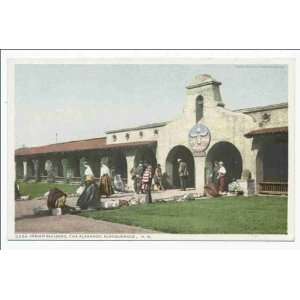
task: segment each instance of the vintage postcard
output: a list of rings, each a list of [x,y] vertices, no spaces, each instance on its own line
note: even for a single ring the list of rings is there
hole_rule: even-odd
[[[9,240],[262,240],[291,241],[294,237],[294,190],[293,181],[294,163],[294,57],[276,58],[270,56],[255,58],[229,58],[194,56],[178,57],[174,54],[148,55],[142,53],[127,55],[112,51],[110,55],[94,57],[74,57],[71,51],[61,58],[28,56],[6,59],[6,76],[8,120],[8,166],[7,231]]]

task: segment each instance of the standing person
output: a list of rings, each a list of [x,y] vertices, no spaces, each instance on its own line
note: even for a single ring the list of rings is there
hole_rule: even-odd
[[[142,180],[142,189],[143,191],[146,195],[146,203],[152,203],[151,189],[152,183],[152,166],[150,165],[148,165],[143,175]]]
[[[221,160],[219,163],[218,177],[219,183],[219,190],[221,195],[224,195],[225,193],[225,183],[226,167],[225,169],[224,164]]]
[[[84,170],[84,174],[86,180],[87,176],[95,177],[94,176],[93,172],[92,170],[88,163],[85,161],[83,164],[85,169]]]
[[[106,195],[106,197],[111,196],[109,195],[113,194],[112,181],[110,175],[110,171],[108,167],[104,164],[101,161],[100,178],[100,194],[102,195]]]
[[[137,191],[135,191],[139,194],[141,191],[142,182],[143,172],[144,174],[143,162],[140,162],[137,168],[136,169],[136,187]]]
[[[217,191],[219,191],[219,171],[220,167],[218,161],[215,161],[214,163],[212,177],[212,182]]]
[[[186,189],[187,181],[189,174],[186,162],[182,161],[182,159],[180,158],[177,160],[179,164],[178,172],[179,174],[181,190],[185,191]]]
[[[108,166],[102,162],[100,162],[100,177],[107,174],[108,175],[110,176],[111,174],[110,175],[110,170]]]
[[[131,178],[133,181],[134,192],[137,193],[137,175],[136,168],[134,167],[130,170],[130,174]]]
[[[86,160],[87,159],[81,159],[80,164],[80,177],[81,175],[80,185],[83,186],[85,185],[85,181],[88,175],[89,176],[94,176],[93,172],[91,168]]]
[[[125,186],[123,182],[122,178],[120,174],[118,174],[114,176],[114,190],[115,190],[119,192],[124,192],[125,190]]]
[[[160,190],[164,190],[164,188],[162,182],[162,171],[161,166],[162,165],[158,164],[155,170],[154,177],[154,182],[158,189]]]

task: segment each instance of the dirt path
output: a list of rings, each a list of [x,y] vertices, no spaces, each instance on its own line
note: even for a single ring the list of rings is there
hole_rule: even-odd
[[[18,233],[90,233],[104,233],[108,234],[117,233],[154,233],[154,231],[149,230],[133,226],[126,225],[87,218],[75,215],[49,216],[37,216],[33,215],[32,208],[42,207],[46,206],[46,200],[29,200],[27,201],[16,201],[15,220],[16,218],[15,227],[15,232]]]
[[[82,233],[104,233],[108,234],[117,233],[153,233],[154,231],[149,230],[137,227],[97,220],[92,219],[74,215],[65,215],[61,216],[53,216],[33,217],[24,219],[20,219],[16,221],[16,228],[15,226],[16,233]]]
[[[154,231],[132,226],[87,218],[76,215],[48,216],[36,216],[32,213],[34,208],[46,208],[46,199],[32,199],[34,200],[18,201],[15,202],[15,229],[16,233],[105,233],[109,234],[114,233],[156,233]],[[179,190],[165,190],[167,191],[153,192],[152,197],[154,202],[163,199],[167,201],[173,200],[174,197],[179,197],[194,191],[194,190],[181,191]],[[134,193],[129,193],[127,194],[114,194],[109,198],[105,198],[102,200],[125,199],[129,199],[133,197]],[[78,197],[68,197],[67,202],[68,205],[75,206]]]

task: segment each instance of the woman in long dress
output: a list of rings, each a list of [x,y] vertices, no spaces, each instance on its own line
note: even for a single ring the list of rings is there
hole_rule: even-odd
[[[112,194],[113,194],[112,182],[109,169],[105,164],[101,163],[100,176],[100,195],[106,195],[106,197],[108,197]]]

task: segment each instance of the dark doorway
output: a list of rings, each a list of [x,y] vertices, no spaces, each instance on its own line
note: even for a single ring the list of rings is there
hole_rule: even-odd
[[[228,142],[218,142],[208,151],[206,159],[206,173],[212,173],[212,170],[207,170],[213,167],[215,161],[219,162],[222,161],[226,170],[226,182],[229,183],[237,179],[241,179],[242,169],[242,158],[240,153],[238,149],[232,144]],[[206,181],[208,179],[206,175]]]
[[[194,158],[191,152],[187,147],[180,145],[179,146],[175,146],[169,153],[166,160],[166,180],[170,187],[175,188],[179,188],[180,186],[180,182],[179,178],[178,169],[179,165],[177,160],[180,158],[185,162],[187,163],[188,170],[189,174],[188,178],[187,187],[192,188],[196,187],[195,186],[195,173]]]
[[[112,155],[112,169],[111,167],[112,176],[118,175],[122,175],[121,176],[123,180],[127,180],[127,163],[126,159],[124,155],[121,151],[114,151]]]
[[[33,178],[35,173],[34,170],[34,165],[32,160],[28,160],[30,161],[27,161],[27,173],[29,178]]]
[[[54,162],[56,174],[58,177],[62,177],[64,176],[63,171],[63,167],[62,163],[60,159],[56,159],[58,160],[54,160]]]
[[[16,161],[16,178],[19,179],[23,178],[24,174],[23,161]]]
[[[46,166],[45,168],[46,162],[46,160],[45,159],[41,159],[39,165],[39,173],[41,176],[46,177],[47,175]]]
[[[263,146],[259,152],[257,158],[257,177],[261,180],[265,182],[288,182],[288,142],[275,142]]]
[[[153,169],[155,168],[157,164],[157,160],[156,159],[155,154],[152,149],[151,149],[147,147],[143,147],[143,148],[138,149],[136,153],[135,158],[134,165],[136,166],[138,165],[140,161],[148,163],[153,167]]]
[[[73,176],[78,178],[81,177],[80,164],[80,158],[75,156],[70,158],[71,164],[71,166],[73,170]]]

